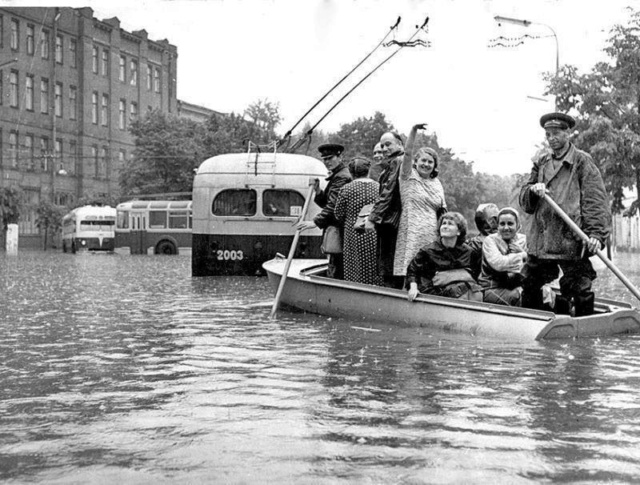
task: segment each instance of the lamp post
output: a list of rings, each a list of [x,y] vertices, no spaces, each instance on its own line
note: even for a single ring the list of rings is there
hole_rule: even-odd
[[[556,47],[555,66],[555,76],[558,77],[560,64],[559,63],[559,45],[557,36],[555,30],[550,26],[546,24],[542,23],[508,17],[500,16],[495,16],[494,19],[499,25],[502,23],[509,23],[526,27],[528,27],[531,25],[539,25],[545,27],[550,30],[555,40]],[[554,96],[554,105],[557,110],[557,96]]]

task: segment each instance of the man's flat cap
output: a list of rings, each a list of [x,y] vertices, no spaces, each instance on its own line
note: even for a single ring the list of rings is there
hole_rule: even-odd
[[[574,118],[564,113],[554,112],[543,115],[540,119],[540,124],[542,128],[547,128],[570,129],[574,127],[576,123]]]
[[[328,158],[334,156],[340,156],[344,151],[344,146],[339,144],[333,143],[329,143],[318,146],[318,150],[322,159]]]

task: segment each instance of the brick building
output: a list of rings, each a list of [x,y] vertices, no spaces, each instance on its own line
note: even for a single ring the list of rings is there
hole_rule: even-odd
[[[130,32],[121,29],[119,18],[95,19],[91,8],[0,8],[0,186],[21,186],[31,207],[46,198],[64,206],[84,196],[115,196],[119,194],[118,173],[123,163],[133,152],[133,139],[127,130],[131,121],[147,110],[158,109],[166,113],[179,114],[176,93],[177,48],[166,40],[150,40],[145,30]],[[21,217],[19,225],[21,244],[39,236],[32,210]]]

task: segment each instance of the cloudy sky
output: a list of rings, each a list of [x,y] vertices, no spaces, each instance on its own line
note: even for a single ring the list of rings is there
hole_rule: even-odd
[[[442,144],[467,161],[473,161],[476,170],[500,174],[528,172],[531,157],[544,137],[537,120],[544,113],[553,110],[553,99],[543,99],[544,85],[541,73],[555,70],[556,46],[550,27],[557,34],[560,63],[577,65],[584,73],[605,56],[602,51],[612,26],[629,18],[627,6],[640,5],[634,0],[598,2],[575,0],[390,0],[143,0],[78,2],[71,0],[64,4],[75,7],[89,4],[99,19],[117,16],[126,31],[146,29],[153,40],[167,39],[178,48],[178,98],[224,112],[239,112],[261,97],[279,103],[284,120],[280,130],[282,134],[317,100],[377,44],[400,15],[403,19],[393,38],[405,41],[428,16],[428,31],[418,37],[430,41],[430,47],[406,48],[367,80],[331,113],[318,129],[333,130],[359,116],[370,116],[381,110],[399,131],[406,133],[414,123],[426,122]],[[312,113],[308,120],[314,124],[342,95],[393,50],[389,47],[379,49],[366,65]],[[517,38],[527,34],[533,36],[514,48],[490,47],[490,40],[500,36]],[[529,20],[531,26],[499,25],[493,18],[497,15]],[[51,5],[55,2],[34,0],[27,5]],[[28,3],[0,1],[3,6],[20,6]]]

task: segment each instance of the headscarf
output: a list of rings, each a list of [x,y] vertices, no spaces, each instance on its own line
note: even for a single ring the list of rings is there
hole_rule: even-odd
[[[519,231],[521,227],[520,218],[519,214],[517,210],[511,207],[504,207],[498,212],[498,216],[497,218],[499,221],[500,215],[505,214],[510,214],[514,216],[516,221],[516,231]]]

